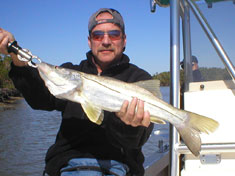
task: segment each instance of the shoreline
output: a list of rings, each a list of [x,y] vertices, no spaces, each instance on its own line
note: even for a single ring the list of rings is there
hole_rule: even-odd
[[[17,104],[17,101],[23,99],[23,97],[16,97],[11,96],[7,99],[3,101],[5,102],[0,102],[0,112],[4,112],[3,111],[15,109],[15,105]]]
[[[15,104],[17,104],[17,100],[18,100],[23,98],[18,90],[14,88],[0,88],[0,112],[7,110],[13,109],[15,108]]]

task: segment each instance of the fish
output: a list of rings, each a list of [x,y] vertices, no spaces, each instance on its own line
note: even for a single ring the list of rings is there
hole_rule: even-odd
[[[191,112],[176,108],[161,99],[160,86],[160,81],[155,79],[130,83],[125,82],[109,77],[95,75],[53,65],[43,62],[37,64],[37,69],[40,75],[51,94],[58,98],[80,103],[89,120],[99,125],[101,124],[104,118],[104,111],[115,112],[120,111],[122,105],[125,100],[130,101],[135,97],[144,102],[144,107],[145,111],[149,111],[151,122],[158,124],[166,124],[166,121],[170,123],[176,128],[184,142],[191,152],[196,156],[200,155],[201,143],[200,133],[203,132],[208,134],[215,131],[218,127],[219,123],[211,118]]]

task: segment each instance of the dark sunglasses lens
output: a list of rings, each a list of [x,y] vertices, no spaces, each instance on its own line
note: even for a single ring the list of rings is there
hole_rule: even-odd
[[[104,32],[102,31],[94,31],[93,33],[92,31],[91,38],[94,40],[101,41],[102,40],[104,36]]]
[[[108,34],[111,40],[119,40],[121,35],[121,31],[117,30],[111,30],[113,31],[109,31]]]

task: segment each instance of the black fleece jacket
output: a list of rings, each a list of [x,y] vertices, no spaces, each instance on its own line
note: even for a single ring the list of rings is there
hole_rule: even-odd
[[[128,165],[132,175],[144,175],[144,170],[143,166],[144,158],[141,148],[147,140],[153,129],[153,123],[148,128],[140,126],[141,127],[134,127],[124,124],[120,119],[115,116],[115,113],[107,112],[105,111],[104,119],[101,125],[94,124],[87,118],[80,104],[55,98],[48,90],[45,86],[43,81],[40,77],[37,69],[30,67],[17,67],[12,64],[12,67],[9,73],[10,78],[13,80],[15,86],[23,95],[28,104],[34,109],[49,110],[47,111],[57,110],[62,112],[62,119],[60,128],[57,135],[55,143],[48,150],[45,161],[46,165],[45,169],[48,174],[52,176],[56,176],[60,175],[60,169],[66,166],[68,161],[73,158],[79,157],[83,157],[103,159],[113,159],[124,163]],[[114,63],[107,69],[102,72],[101,76],[108,76],[127,82],[135,82],[137,81],[151,79],[151,77],[148,73],[134,65],[129,63],[129,58],[124,54],[120,61]],[[61,66],[91,74],[97,74],[97,70],[92,61],[92,54],[90,50],[87,54],[87,59],[82,61],[79,65],[74,65],[71,63],[66,63]]]

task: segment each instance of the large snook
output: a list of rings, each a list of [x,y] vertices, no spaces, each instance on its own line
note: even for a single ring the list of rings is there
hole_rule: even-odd
[[[156,94],[152,93],[155,88],[153,83],[157,80],[142,81],[134,83],[127,83],[112,78],[93,75],[73,70],[47,64],[47,63],[41,63],[37,64],[37,68],[41,76],[49,90],[56,98],[65,99],[75,102],[80,103],[88,117],[93,123],[101,124],[104,116],[103,110],[114,112],[118,112],[125,100],[131,101],[133,97],[137,97],[139,99],[144,101],[145,106],[145,110],[150,112],[152,122],[164,124],[167,121],[174,125],[187,146],[195,156],[199,155],[201,148],[201,141],[199,133],[202,132],[206,133],[213,132],[218,126],[218,122],[210,118],[193,113],[178,109],[163,101],[155,96]],[[158,92],[160,87],[158,83]]]

